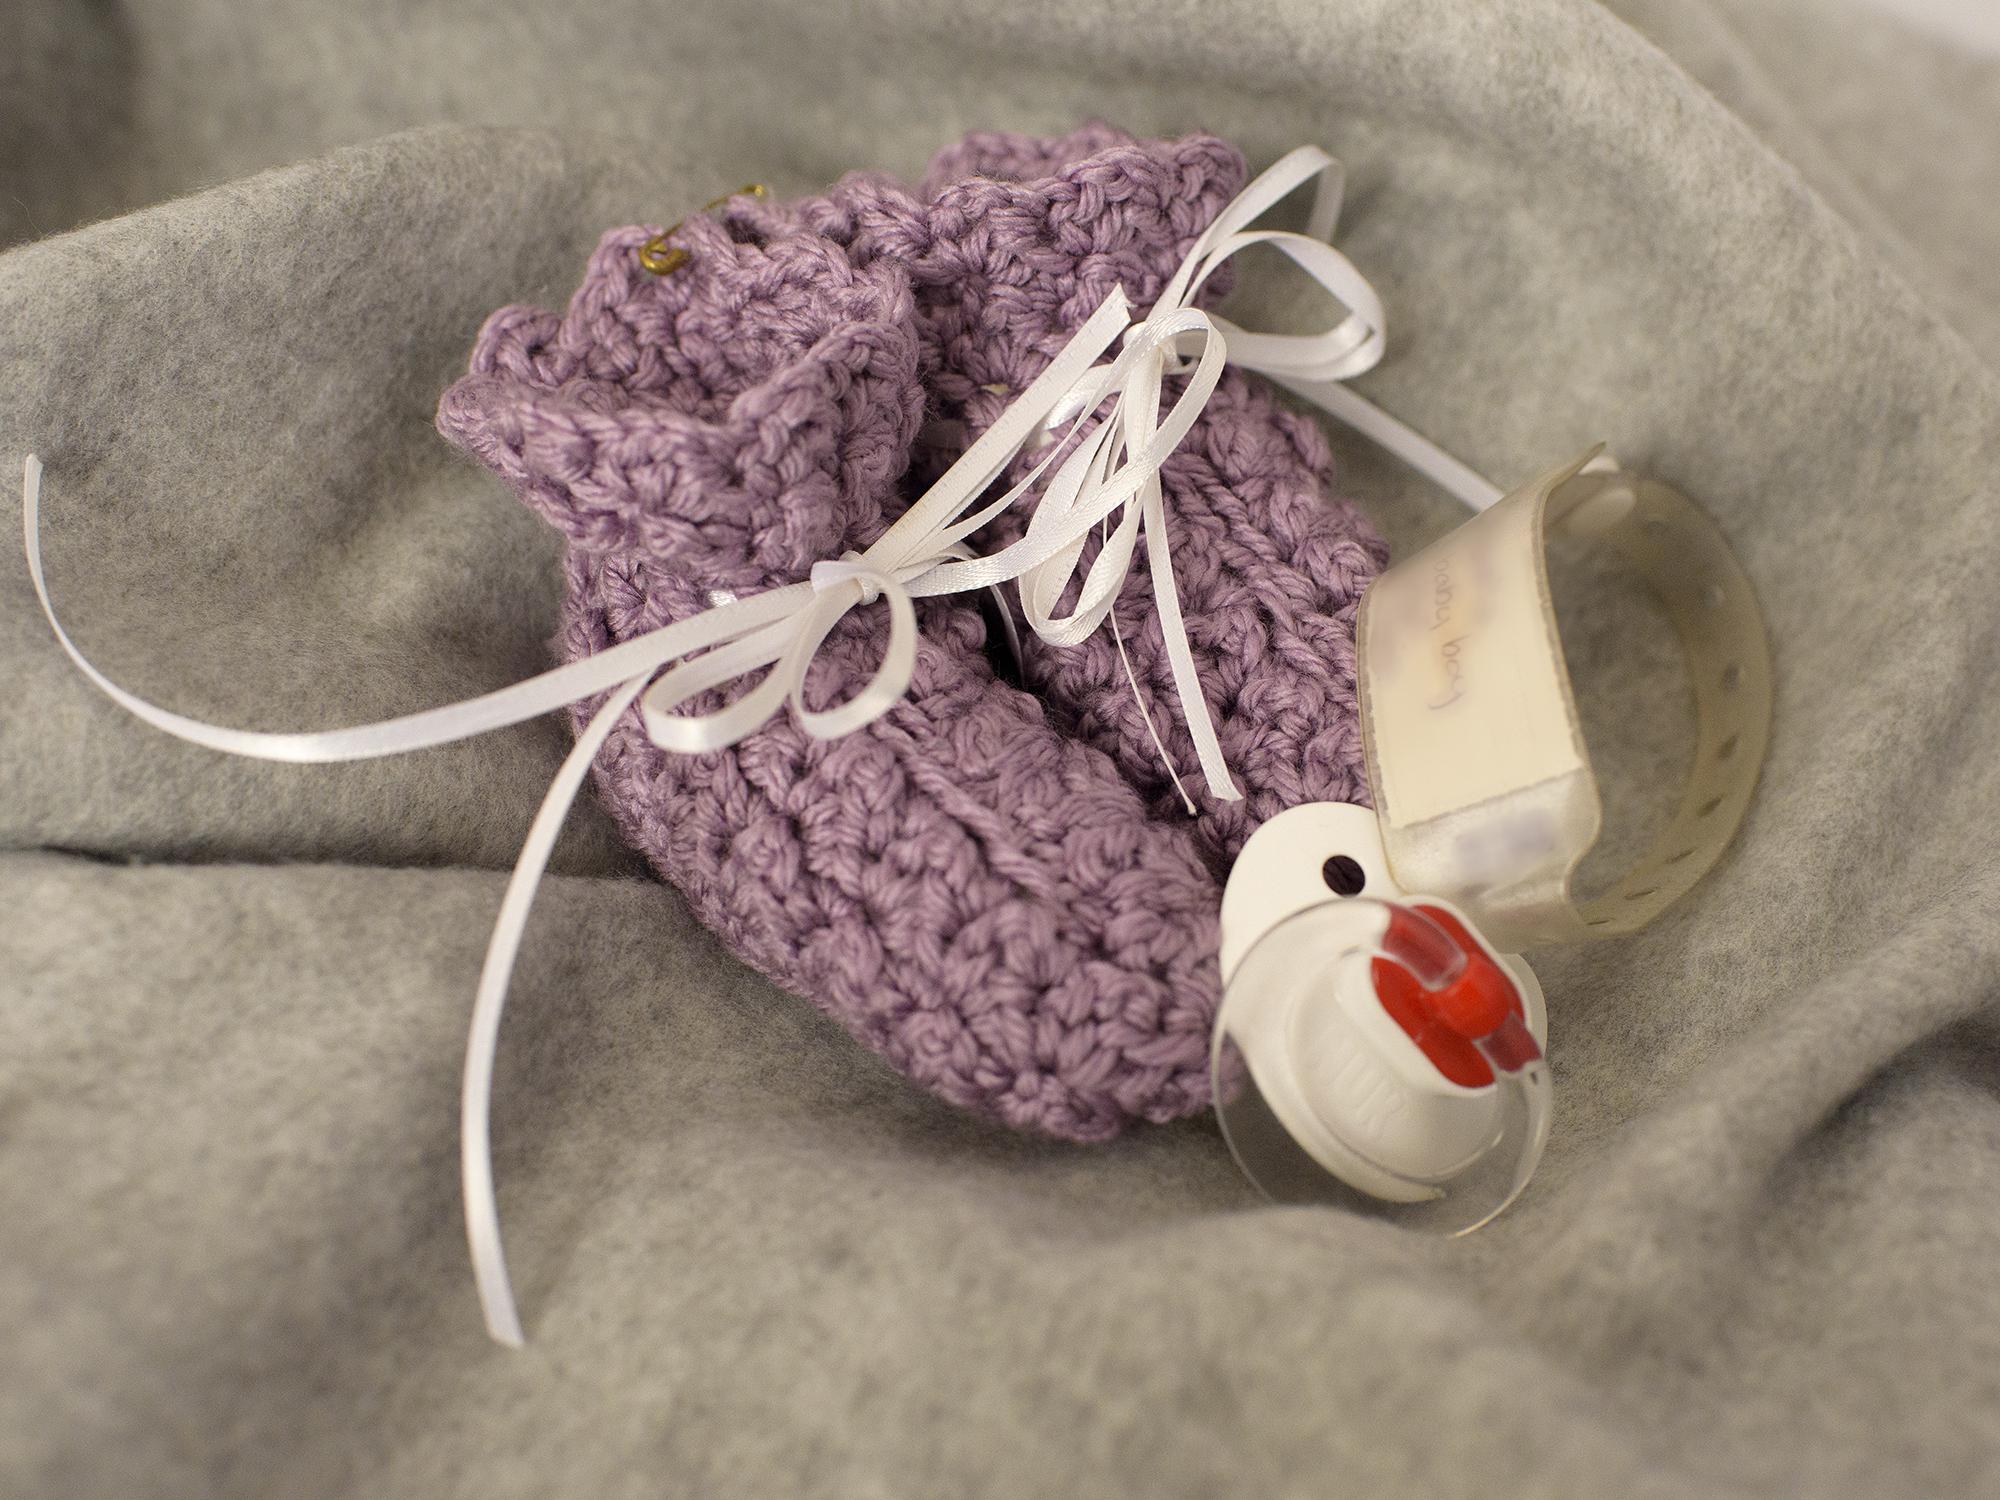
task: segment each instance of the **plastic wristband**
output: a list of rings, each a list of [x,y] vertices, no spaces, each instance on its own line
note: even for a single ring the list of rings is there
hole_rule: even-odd
[[[1382,577],[1364,597],[1358,626],[1359,680],[1366,758],[1388,863],[1402,888],[1441,895],[1464,909],[1498,949],[1621,935],[1645,925],[1695,885],[1723,854],[1749,805],[1767,748],[1774,681],[1767,635],[1751,583],[1715,523],[1689,499],[1661,483],[1590,464],[1595,450],[1513,492]],[[1602,830],[1602,804],[1577,714],[1548,583],[1545,544],[1551,530],[1608,544],[1629,563],[1656,593],[1686,652],[1699,724],[1693,770],[1677,813],[1650,851],[1603,893],[1579,905],[1571,892],[1575,870]]]

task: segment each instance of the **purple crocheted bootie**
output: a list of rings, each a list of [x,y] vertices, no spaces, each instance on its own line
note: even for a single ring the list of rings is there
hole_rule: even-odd
[[[832,742],[811,739],[786,712],[728,751],[678,756],[653,746],[633,711],[620,720],[595,765],[596,784],[625,835],[742,959],[829,1012],[900,1070],[946,1099],[1015,1125],[1078,1139],[1106,1138],[1134,1118],[1161,1120],[1203,1109],[1215,1003],[1218,888],[1185,831],[1157,822],[1105,752],[1053,729],[1036,700],[993,677],[979,613],[962,601],[927,603],[908,697],[868,727]],[[565,315],[509,307],[482,330],[468,374],[443,397],[439,429],[498,473],[569,540],[559,653],[570,661],[701,611],[729,595],[804,579],[815,562],[868,546],[907,500],[900,485],[923,415],[919,324],[907,268],[897,259],[860,260],[814,233],[736,236],[714,218],[694,218],[674,236],[692,258],[667,277],[640,267],[645,228],[606,235]],[[810,706],[828,708],[869,677],[886,644],[886,609],[853,610],[821,649],[806,685]]]
[[[1331,494],[1331,456],[1318,425],[1280,406],[1266,385],[1231,367],[1162,476],[1174,570],[1199,675],[1226,760],[1246,799],[1228,803],[1203,795],[1192,741],[1177,703],[1149,577],[1135,568],[1115,611],[1146,706],[1199,810],[1194,833],[1211,868],[1221,876],[1256,826],[1285,808],[1308,801],[1368,802],[1355,688],[1354,632],[1359,596],[1386,563],[1387,547],[1354,505]],[[725,211],[730,221],[770,232],[799,224],[842,243],[858,266],[894,260],[912,279],[934,420],[974,439],[1045,366],[1113,288],[1121,285],[1139,311],[1150,306],[1198,237],[1245,182],[1241,153],[1211,135],[1144,143],[1102,124],[1053,140],[982,132],[938,154],[915,193],[880,174],[854,174],[823,196],[787,206],[738,200]],[[1076,647],[1052,648],[1029,636],[1023,664],[1028,682],[1082,738],[1108,753],[1158,816],[1183,819],[1182,807],[1108,630]],[[997,523],[1001,541],[1018,534],[1018,517]]]

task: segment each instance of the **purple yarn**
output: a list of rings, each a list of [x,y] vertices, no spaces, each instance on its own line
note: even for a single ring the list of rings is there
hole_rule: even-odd
[[[1021,1127],[1083,1140],[1206,1107],[1208,1042],[1217,1000],[1218,874],[1259,820],[1301,799],[1364,799],[1353,697],[1353,602],[1382,561],[1381,545],[1351,508],[1319,499],[1328,458],[1321,434],[1232,371],[1165,476],[1176,568],[1203,683],[1248,804],[1208,804],[1194,823],[1182,816],[1106,633],[1073,650],[1030,646],[1031,696],[995,679],[979,614],[968,600],[929,600],[910,694],[877,722],[836,742],[814,741],[783,713],[730,751],[680,757],[654,747],[633,712],[615,728],[594,768],[599,790],[625,835],[743,960],[819,1005],[900,1070],[949,1101]],[[937,158],[920,194],[868,175],[789,208],[737,199],[719,216],[690,219],[674,239],[693,259],[666,278],[638,266],[648,227],[606,234],[566,314],[503,308],[482,329],[467,375],[442,398],[440,431],[492,468],[569,539],[559,654],[569,661],[708,608],[718,597],[802,580],[816,561],[869,545],[915,493],[904,481],[926,416],[981,431],[1117,283],[1143,307],[1243,177],[1241,157],[1212,137],[1142,145],[1100,125],[1055,142],[979,134]],[[1195,761],[1172,694],[1148,585],[1135,576],[1118,614],[1155,719],[1184,773]],[[835,704],[871,673],[887,638],[886,610],[852,611],[822,649],[806,684],[813,707]]]
[[[1369,803],[1355,690],[1354,629],[1360,596],[1388,559],[1386,546],[1354,505],[1330,495],[1332,460],[1320,427],[1278,405],[1268,386],[1232,366],[1162,475],[1176,580],[1206,701],[1243,802],[1221,802],[1201,794],[1195,750],[1175,695],[1149,576],[1135,568],[1116,616],[1151,716],[1197,806],[1196,835],[1209,866],[1222,876],[1250,833],[1278,811],[1311,800]],[[1116,285],[1143,311],[1152,304],[1199,235],[1242,187],[1247,174],[1241,153],[1212,136],[1146,144],[1101,123],[1055,139],[978,132],[935,156],[916,194],[879,175],[851,175],[825,196],[787,208],[736,199],[727,215],[767,233],[797,223],[844,243],[858,264],[891,257],[911,270],[934,413],[977,437],[1054,356]],[[1181,806],[1108,630],[1071,649],[1027,638],[1026,680],[1077,734],[1106,751],[1159,817],[1181,816]],[[1024,522],[1010,515],[995,526],[995,540],[1013,540]]]

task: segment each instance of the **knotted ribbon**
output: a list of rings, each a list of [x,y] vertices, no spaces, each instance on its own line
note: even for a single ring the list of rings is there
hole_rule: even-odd
[[[1386,347],[1383,304],[1362,274],[1330,242],[1341,204],[1342,169],[1325,151],[1301,146],[1254,179],[1196,241],[1152,308],[1135,322],[1123,290],[1113,290],[1047,368],[867,551],[817,563],[807,580],[740,598],[481,697],[354,728],[296,733],[255,732],[207,724],[161,708],[117,686],[88,661],[59,622],[44,579],[39,537],[40,461],[30,454],[24,467],[23,530],[31,580],[61,647],[93,684],[141,720],[187,741],[237,755],[287,762],[333,762],[406,753],[509,726],[608,692],[559,769],[530,828],[502,900],[475,995],[461,1094],[462,1175],[468,1239],[487,1329],[496,1340],[517,1347],[524,1340],[503,1256],[490,1153],[491,1083],[504,1000],[535,892],[567,812],[614,723],[636,700],[647,736],[666,750],[698,754],[737,745],[786,705],[809,735],[830,740],[867,726],[906,695],[916,663],[916,600],[1014,584],[1031,629],[1056,647],[1082,642],[1110,616],[1142,536],[1173,679],[1206,784],[1217,798],[1238,799],[1202,696],[1174,584],[1159,470],[1192,427],[1229,362],[1270,377],[1390,448],[1477,510],[1499,497],[1492,486],[1419,435],[1339,384],[1375,366]],[[1345,315],[1327,331],[1302,335],[1252,333],[1191,304],[1207,280],[1236,253],[1260,243],[1282,252],[1341,306]],[[815,711],[804,703],[805,677],[820,646],[850,610],[880,602],[890,609],[889,641],[871,679],[839,706]],[[988,556],[969,550],[971,536],[1040,489],[1023,536]],[[1306,233],[1248,228],[1299,186],[1318,183]],[[762,679],[731,702],[707,712],[678,712],[696,698],[762,670]],[[982,497],[1018,455],[1040,443],[1048,450],[1019,482],[982,504]],[[1068,613],[1057,612],[1093,530],[1102,538]],[[1182,383],[1163,414],[1170,378]]]

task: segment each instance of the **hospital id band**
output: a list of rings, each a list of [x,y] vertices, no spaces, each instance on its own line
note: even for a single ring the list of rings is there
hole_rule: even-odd
[[[1462,906],[1499,949],[1614,936],[1636,931],[1691,889],[1722,856],[1748,808],[1768,745],[1774,683],[1768,638],[1751,583],[1713,520],[1666,484],[1588,465],[1596,450],[1516,490],[1380,578],[1364,598],[1358,626],[1359,683],[1365,751],[1389,866],[1403,888],[1438,894]],[[1609,545],[1652,587],[1685,649],[1698,724],[1693,768],[1678,811],[1648,852],[1614,884],[1580,905],[1571,891],[1576,869],[1602,830],[1602,802],[1581,730],[1549,587],[1545,547],[1549,530]]]

